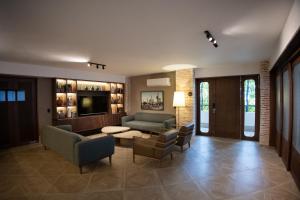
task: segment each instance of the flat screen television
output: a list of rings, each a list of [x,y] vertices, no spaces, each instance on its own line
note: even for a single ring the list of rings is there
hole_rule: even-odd
[[[99,95],[78,95],[78,114],[79,116],[92,115],[107,113],[108,111],[108,97],[106,93]]]

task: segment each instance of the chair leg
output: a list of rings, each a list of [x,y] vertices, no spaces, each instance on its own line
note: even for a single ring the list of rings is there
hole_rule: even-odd
[[[110,154],[109,159],[109,164],[112,165],[112,156]]]
[[[47,146],[45,145],[43,145],[44,150],[47,150]]]
[[[133,163],[135,163],[135,154],[133,152]]]
[[[170,154],[171,160],[173,160],[173,153]]]
[[[190,149],[190,142],[188,142],[188,145]]]
[[[79,171],[81,175],[82,173],[82,166],[79,166]]]

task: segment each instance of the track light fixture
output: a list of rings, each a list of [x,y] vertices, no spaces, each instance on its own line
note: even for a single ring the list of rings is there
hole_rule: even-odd
[[[205,33],[207,38],[209,42],[212,42],[214,47],[217,48],[218,46],[217,41],[216,40],[208,30],[204,31],[204,33]]]
[[[87,65],[87,67],[91,68],[89,67],[96,67],[94,68],[99,69],[99,67],[101,67],[103,71],[105,69],[106,65],[97,63],[88,62]]]

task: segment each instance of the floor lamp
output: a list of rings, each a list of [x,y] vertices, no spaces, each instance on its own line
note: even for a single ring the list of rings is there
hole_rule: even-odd
[[[173,107],[178,108],[178,120],[176,120],[176,128],[178,128],[180,124],[179,125],[180,117],[179,119],[180,115],[180,107],[185,107],[185,99],[184,92],[182,91],[176,91],[174,92],[173,101]]]

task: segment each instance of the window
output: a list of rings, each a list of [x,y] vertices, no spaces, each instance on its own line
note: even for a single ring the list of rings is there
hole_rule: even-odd
[[[5,102],[6,100],[6,94],[5,90],[0,90],[0,102]]]
[[[255,80],[251,79],[249,79],[244,81],[244,135],[247,137],[254,137],[255,133],[255,116],[256,106],[255,104],[256,100],[256,96],[255,91],[256,87]]]
[[[16,92],[12,90],[8,90],[7,93],[7,101],[11,102],[16,101]]]
[[[200,85],[200,131],[203,133],[208,133],[209,131],[209,83],[207,82],[201,82]]]
[[[18,90],[17,93],[17,100],[20,101],[25,101],[25,91],[23,90]]]

